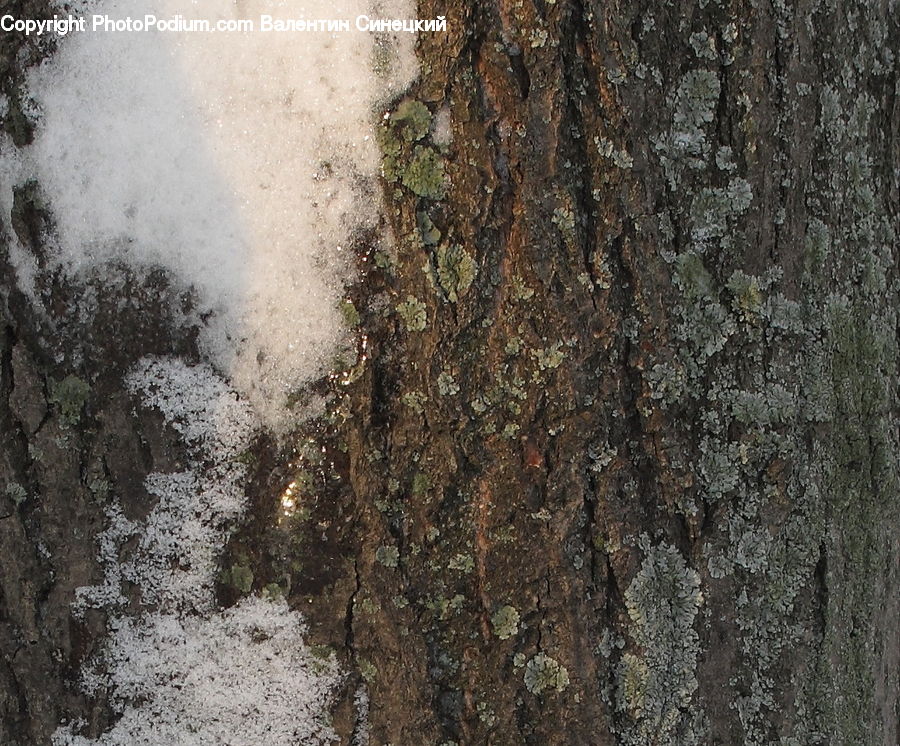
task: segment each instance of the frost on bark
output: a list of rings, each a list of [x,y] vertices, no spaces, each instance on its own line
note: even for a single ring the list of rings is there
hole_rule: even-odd
[[[900,604],[898,590],[898,239],[900,203],[899,10],[895,2],[525,2],[477,2],[452,12],[446,33],[420,37],[421,78],[382,123],[386,207],[393,243],[362,235],[357,243],[365,273],[345,309],[359,336],[358,355],[315,391],[332,396],[328,416],[304,427],[284,450],[263,441],[253,449],[252,516],[229,546],[218,591],[222,604],[275,587],[305,615],[316,641],[336,651],[346,673],[333,719],[343,744],[890,744],[897,743]],[[0,742],[44,743],[62,717],[82,716],[102,729],[111,717],[105,703],[78,695],[72,676],[102,632],[103,619],[71,620],[73,590],[99,577],[92,541],[103,525],[90,488],[98,478],[139,491],[144,472],[178,458],[162,422],[132,418],[120,377],[141,354],[191,351],[193,339],[172,339],[156,287],[97,288],[112,306],[129,299],[112,335],[102,317],[82,328],[61,316],[52,328],[36,328],[4,265],[0,495]],[[40,207],[23,192],[13,224],[39,256]],[[290,484],[299,508],[279,519],[279,498]],[[423,1],[418,16],[433,19],[443,9]],[[68,288],[47,278],[62,309]]]

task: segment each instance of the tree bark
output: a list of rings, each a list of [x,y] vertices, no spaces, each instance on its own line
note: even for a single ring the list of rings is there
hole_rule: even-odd
[[[317,386],[332,397],[327,416],[303,426],[286,448],[264,439],[255,446],[250,517],[228,546],[222,567],[249,567],[254,593],[276,582],[310,623],[313,640],[334,649],[348,673],[334,707],[334,726],[346,744],[781,744],[896,744],[900,709],[900,469],[898,465],[898,232],[900,228],[900,16],[896,2],[510,2],[486,0],[452,11],[446,31],[419,37],[420,78],[381,126],[385,181],[385,231],[356,241],[364,276],[352,291],[359,343],[357,360]],[[78,693],[76,672],[105,632],[102,614],[73,619],[73,590],[99,578],[93,539],[103,527],[102,487],[131,497],[127,510],[146,511],[143,476],[178,461],[177,440],[152,411],[135,416],[121,377],[142,355],[175,353],[198,360],[195,340],[168,319],[165,277],[107,288],[97,279],[97,317],[80,321],[65,314],[75,289],[46,272],[41,279],[51,314],[38,323],[0,250],[4,301],[0,356],[0,647],[0,743],[45,744],[61,720],[83,717],[95,737],[113,717],[105,701]],[[19,239],[41,259],[42,205],[22,189],[11,218]],[[26,56],[6,46],[3,90],[13,102]],[[301,511],[280,520],[278,496],[289,482],[300,484]],[[75,378],[90,385],[74,408],[63,406],[60,385]],[[223,581],[219,600],[229,605],[245,591]],[[26,143],[14,105],[3,126]],[[418,17],[434,19],[443,8],[421,0]]]

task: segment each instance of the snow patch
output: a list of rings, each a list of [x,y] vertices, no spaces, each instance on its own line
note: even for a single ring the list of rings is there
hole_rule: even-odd
[[[135,622],[127,617],[117,618],[105,662],[110,674],[85,677],[89,688],[111,687],[113,705],[122,715],[112,728],[96,740],[75,735],[68,729],[59,729],[53,738],[53,746],[132,746],[136,744],[177,744],[181,746],[209,746],[225,744],[232,746],[287,746],[324,744],[336,740],[326,715],[332,688],[338,676],[334,659],[323,660],[312,655],[304,644],[302,620],[283,603],[250,597],[225,612],[202,618],[181,617],[171,614],[151,614]]]
[[[337,307],[344,283],[353,276],[348,247],[355,231],[374,224],[380,206],[376,179],[381,159],[372,134],[376,104],[410,82],[413,38],[394,45],[394,65],[381,77],[373,71],[376,35],[355,30],[337,33],[76,32],[61,41],[58,52],[29,74],[26,87],[40,114],[33,145],[3,163],[4,213],[8,216],[12,187],[33,176],[43,188],[56,221],[58,248],[54,261],[71,276],[117,259],[142,269],[165,267],[178,282],[198,292],[197,320],[204,319],[201,341],[207,356],[251,402],[269,426],[284,425],[287,395],[322,373],[346,335]],[[201,0],[188,4],[171,0],[104,0],[77,4],[83,12],[103,12],[115,18],[148,14],[217,20],[260,16],[351,19],[370,10],[361,0],[307,0],[302,4],[256,0],[235,3]],[[34,267],[20,247],[13,252],[21,283],[33,291]],[[390,12],[399,18],[410,17],[410,3],[392,2]]]
[[[247,470],[239,458],[251,442],[258,423],[251,410],[208,365],[190,366],[177,359],[149,358],[141,361],[125,380],[129,389],[141,397],[142,405],[159,409],[168,424],[182,435],[190,459],[184,472],[149,474],[145,487],[159,500],[144,522],[131,521],[114,504],[108,512],[109,527],[100,535],[100,557],[105,573],[101,585],[79,589],[75,610],[98,606],[109,613],[110,634],[99,654],[82,670],[82,685],[87,692],[109,691],[111,705],[121,717],[109,731],[94,740],[75,734],[80,723],[56,731],[53,746],[128,746],[139,743],[198,745],[231,744],[235,746],[321,744],[335,737],[327,722],[327,704],[339,677],[336,660],[315,658],[303,643],[303,619],[283,601],[252,597],[225,611],[216,610],[214,586],[219,557],[234,523],[245,507],[243,486]],[[127,608],[126,582],[140,589],[139,614]]]

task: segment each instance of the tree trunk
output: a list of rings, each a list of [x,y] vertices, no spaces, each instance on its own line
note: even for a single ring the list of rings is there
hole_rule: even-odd
[[[448,16],[446,32],[419,36],[420,79],[382,123],[386,241],[363,235],[357,243],[364,276],[351,292],[359,342],[358,360],[316,387],[331,396],[328,415],[302,427],[286,447],[262,438],[253,448],[250,517],[228,544],[218,599],[226,605],[276,583],[309,623],[311,639],[334,650],[347,674],[334,703],[334,727],[345,744],[614,744],[624,746],[710,744],[897,744],[900,707],[900,468],[898,464],[898,232],[900,228],[900,9],[895,2],[601,2],[474,2]],[[37,323],[1,251],[4,307],[0,352],[0,648],[0,743],[45,745],[61,720],[86,719],[85,735],[97,738],[114,718],[105,697],[81,694],[76,674],[104,635],[104,615],[72,616],[75,588],[97,582],[96,536],[103,526],[103,493],[130,495],[126,513],[147,511],[143,476],[179,461],[178,439],[153,410],[135,417],[121,378],[142,355],[174,353],[198,360],[196,341],[171,320],[164,277],[110,287],[96,281],[98,315],[87,320],[66,313],[74,289],[58,276],[41,275],[51,314]],[[43,208],[33,192],[19,190],[10,223],[41,264]],[[28,57],[4,35],[4,92],[12,101],[4,128],[26,143],[15,92]],[[278,499],[289,483],[297,484],[301,509],[285,520]],[[418,17],[435,19],[443,6],[421,0]],[[250,569],[253,582],[235,583],[233,568]]]

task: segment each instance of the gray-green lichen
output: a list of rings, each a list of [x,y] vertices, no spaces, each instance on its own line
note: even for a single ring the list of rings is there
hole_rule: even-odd
[[[406,326],[407,331],[414,332],[424,330],[427,326],[427,308],[425,304],[412,295],[408,295],[405,301],[397,305],[396,310]]]
[[[520,617],[519,613],[515,607],[506,604],[496,611],[491,618],[491,622],[493,629],[495,635],[502,640],[507,639],[517,634]]]
[[[429,131],[431,123],[431,113],[425,104],[416,100],[408,100],[399,105],[390,118],[391,124],[400,136],[410,142],[421,140]]]
[[[90,394],[90,386],[83,380],[73,375],[69,375],[59,382],[51,385],[50,389],[49,402],[58,406],[61,421],[65,424],[72,426],[79,422],[83,408]]]
[[[631,623],[629,634],[640,652],[624,654],[619,666],[617,701],[619,709],[627,713],[629,721],[621,735],[624,744],[636,746],[651,743],[683,743],[674,737],[695,720],[695,714],[692,699],[698,685],[695,673],[700,640],[693,626],[702,600],[699,575],[687,564],[676,547],[663,544],[648,548],[641,568],[625,592],[626,605]]]
[[[476,265],[470,254],[457,244],[449,246],[439,246],[436,251],[437,273],[439,284],[451,302],[456,302],[467,293],[474,280],[477,269]]]
[[[448,561],[447,566],[449,569],[458,571],[464,573],[470,573],[474,570],[475,566],[474,560],[470,554],[466,553],[459,553],[455,555]]]
[[[416,146],[408,165],[401,171],[400,180],[405,186],[418,196],[433,199],[439,199],[444,196],[445,178],[443,160],[437,152],[428,146]]]
[[[672,189],[677,187],[683,166],[695,169],[703,168],[710,148],[705,129],[713,120],[721,89],[719,77],[712,70],[689,70],[682,78],[677,90],[670,100],[673,111],[673,125],[668,132],[654,139],[653,143]]]
[[[556,660],[540,651],[525,664],[524,681],[527,690],[533,694],[540,695],[547,691],[555,690],[560,693],[567,688],[570,682],[567,669]]]
[[[28,499],[28,493],[22,485],[16,482],[9,482],[4,489],[5,494],[11,499],[16,506],[23,504]]]
[[[884,739],[884,713],[878,711],[877,686],[896,687],[896,677],[883,677],[884,631],[877,598],[887,592],[885,568],[897,553],[886,527],[897,525],[899,488],[897,454],[896,222],[874,196],[885,189],[879,163],[879,104],[864,84],[881,66],[874,44],[862,45],[856,62],[817,92],[804,84],[795,86],[801,96],[818,95],[818,125],[810,133],[822,160],[803,192],[803,208],[792,214],[776,208],[769,213],[776,229],[799,217],[806,225],[801,267],[784,266],[791,279],[782,286],[778,271],[752,274],[743,263],[755,230],[745,224],[755,197],[740,173],[754,152],[711,143],[713,114],[723,89],[712,72],[695,71],[683,77],[668,100],[674,110],[671,128],[653,141],[670,185],[682,195],[681,231],[687,240],[680,254],[665,253],[678,294],[678,360],[654,364],[645,374],[652,396],[673,407],[695,408],[691,433],[700,446],[691,467],[701,502],[716,506],[716,526],[703,552],[712,585],[733,588],[740,660],[730,684],[743,744],[876,743]],[[641,656],[630,652],[620,660],[620,703],[635,710],[645,708]],[[881,19],[862,11],[854,35],[877,37]],[[660,217],[660,233],[670,239],[674,236],[669,216]],[[705,39],[697,33],[690,42],[705,57]],[[738,87],[733,94],[749,112],[751,101]],[[749,115],[744,125],[751,141],[757,125]],[[790,171],[773,171],[789,189]]]
[[[397,547],[392,545],[383,545],[377,548],[375,555],[376,560],[382,565],[387,568],[397,568],[399,561],[399,551]]]
[[[247,594],[251,591],[254,579],[254,575],[248,563],[243,562],[233,564],[227,572],[225,576],[225,581],[241,594]]]
[[[431,114],[423,103],[416,101],[404,101],[378,131],[378,139],[382,152],[382,173],[388,181],[401,183],[419,197],[437,199],[443,197],[445,186],[444,165],[442,157],[435,149],[422,142],[430,130]]]

